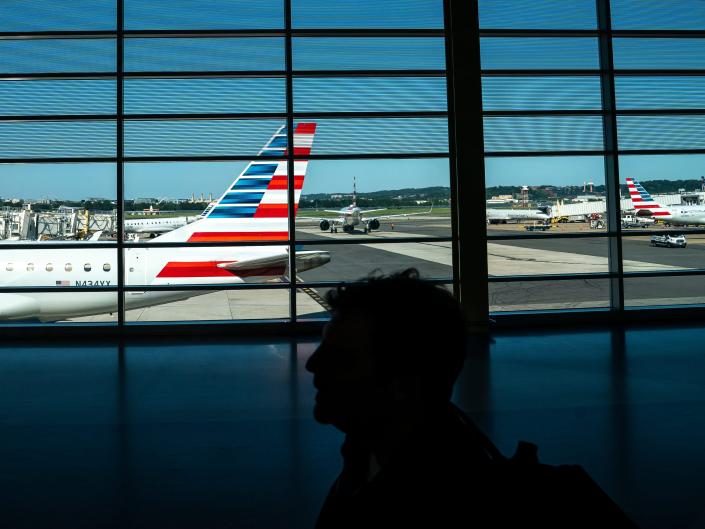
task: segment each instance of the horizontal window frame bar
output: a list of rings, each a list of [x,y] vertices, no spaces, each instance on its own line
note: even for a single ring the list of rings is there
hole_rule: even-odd
[[[541,157],[564,156],[604,156],[612,154],[612,151],[606,150],[580,151],[570,150],[564,151],[488,151],[484,153],[484,157],[491,157],[495,158],[504,157]],[[705,148],[699,149],[619,149],[619,155],[677,155],[700,154],[705,154]]]
[[[488,282],[493,283],[511,283],[528,281],[532,282],[543,281],[560,281],[594,279],[610,279],[619,277],[617,272],[596,272],[594,273],[556,274],[551,275],[547,274],[520,276],[522,275],[502,276],[498,276],[488,275]],[[623,272],[623,279],[638,278],[652,278],[671,277],[694,276],[705,276],[705,269],[695,269],[673,270],[665,269],[661,270],[637,271]]]
[[[607,70],[593,69],[481,69],[481,77],[566,77],[597,76],[611,72]],[[630,77],[651,76],[655,77],[684,76],[705,76],[705,69],[614,69],[614,77]]]
[[[343,238],[339,239],[323,238],[319,240],[313,239],[290,239],[279,241],[238,241],[216,242],[151,242],[139,243],[126,241],[122,243],[112,242],[103,243],[72,241],[64,243],[40,242],[34,242],[22,244],[0,244],[0,250],[80,249],[94,249],[117,250],[119,246],[126,249],[133,248],[184,248],[215,247],[219,248],[232,247],[288,246],[314,246],[358,244],[387,244],[420,243],[454,242],[454,238],[450,236],[444,237],[401,237],[377,239],[371,238]]]
[[[176,79],[239,78],[285,78],[287,74],[285,70],[228,70],[192,71],[127,71],[122,74],[125,79]],[[295,70],[292,74],[294,78],[353,78],[376,77],[436,77],[445,78],[446,70],[422,69],[410,69],[388,70],[380,69],[378,70]],[[0,73],[0,80],[15,81],[48,80],[86,80],[117,79],[117,73],[113,71],[101,72],[50,72],[30,73],[26,72],[6,73]]]
[[[481,28],[479,32],[480,38],[535,37],[598,37],[602,35],[610,36],[613,38],[705,38],[705,30],[684,30],[672,29],[662,30],[632,29],[628,30],[622,29],[601,30],[596,27],[595,29],[543,29]]]
[[[705,115],[705,107],[701,108],[683,108],[635,109],[618,109],[614,112],[595,109],[562,109],[540,110],[484,110],[482,115],[490,117],[515,117],[568,116],[581,116],[579,115],[591,116],[595,115],[602,116],[610,115],[614,114],[618,116],[628,116],[633,115],[642,116],[697,115]]]
[[[135,114],[125,113],[122,117],[124,121],[160,121],[207,120],[251,120],[284,119],[288,116],[285,112],[259,113],[217,113],[172,113],[150,114]],[[296,112],[292,114],[295,119],[308,118],[312,119],[387,118],[426,118],[447,117],[448,111],[395,111],[391,112],[381,111],[377,112],[373,111],[351,112]],[[68,121],[72,122],[87,121],[112,121],[117,120],[119,116],[115,114],[46,114],[42,115],[0,115],[0,122],[45,121]]]
[[[445,152],[424,153],[372,153],[317,155],[296,155],[293,159],[302,161],[317,160],[342,160],[387,159],[414,159],[437,158],[449,158],[449,154]],[[250,155],[206,155],[200,156],[196,155],[180,156],[126,156],[121,159],[126,163],[157,162],[222,161],[251,161],[257,158],[256,154]],[[64,158],[46,157],[0,158],[0,164],[25,163],[118,163],[118,157],[68,157]]]
[[[558,239],[573,239],[596,238],[607,238],[617,236],[617,232],[613,231],[601,231],[596,233],[584,233],[580,232],[572,233],[545,233],[547,234],[528,233],[520,235],[516,234],[498,235],[487,235],[487,242],[498,241],[529,240]]]
[[[532,275],[523,276],[519,275],[504,276],[498,275],[488,275],[488,283],[505,283],[526,282],[549,281],[586,280],[584,279],[613,279],[618,277],[618,273],[614,272],[592,272],[590,273],[560,274]]]
[[[259,29],[155,29],[125,30],[120,33],[116,30],[87,30],[53,31],[0,32],[0,40],[46,40],[63,39],[67,40],[82,39],[117,39],[120,34],[127,38],[226,38],[279,37],[283,38],[290,34],[295,37],[445,37],[445,30],[441,28],[328,28],[323,29],[311,28],[292,29],[288,31],[284,28],[263,28]]]

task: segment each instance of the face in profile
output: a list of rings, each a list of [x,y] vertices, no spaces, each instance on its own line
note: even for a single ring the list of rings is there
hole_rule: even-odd
[[[382,417],[389,392],[379,377],[372,352],[370,324],[364,316],[352,315],[342,320],[334,320],[327,326],[321,343],[307,362],[306,367],[313,375],[314,387],[318,390],[315,398],[314,417],[320,423],[331,424],[346,433],[371,426]]]

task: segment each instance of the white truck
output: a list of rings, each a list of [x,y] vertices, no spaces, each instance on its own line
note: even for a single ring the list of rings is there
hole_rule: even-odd
[[[671,248],[675,247],[686,248],[687,244],[686,239],[684,235],[654,235],[651,237],[650,244],[652,246],[662,246],[666,247]]]

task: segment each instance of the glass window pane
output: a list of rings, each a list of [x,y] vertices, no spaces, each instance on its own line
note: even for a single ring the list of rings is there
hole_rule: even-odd
[[[484,129],[485,151],[490,152],[533,151],[562,151],[603,150],[603,125],[601,116],[554,116],[522,117],[502,117],[496,116],[484,118]]]
[[[389,274],[413,267],[418,270],[422,278],[452,280],[452,251],[450,242],[408,243],[376,243],[329,245],[317,245],[313,243],[302,245],[301,251],[327,251],[331,257],[328,265],[297,273],[303,282],[331,281],[355,281],[375,273]]]
[[[609,279],[559,280],[548,279],[544,281],[526,281],[502,283],[489,283],[489,303],[491,312],[539,311],[546,310],[567,310],[601,308],[609,307]]]
[[[296,218],[297,240],[340,239],[359,238],[365,242],[392,237],[451,237],[450,216],[450,181],[448,159],[437,159],[361,160],[313,160],[309,162],[308,173],[303,185],[303,192]],[[350,207],[353,201],[360,210],[360,218]],[[357,193],[353,199],[353,187]]]
[[[549,274],[604,273],[609,272],[608,257],[608,238],[555,238],[547,236],[540,239],[491,241],[487,243],[488,261],[488,272],[490,276],[544,275]],[[589,228],[582,223],[563,229],[557,229],[555,233],[586,233]]]
[[[288,240],[287,175],[287,164],[285,160],[256,159],[252,162],[174,162],[129,163],[125,165],[125,231],[131,240],[162,242],[277,241]],[[306,171],[307,161],[295,161],[298,190],[302,184]],[[157,276],[160,270],[154,270],[152,275]],[[231,275],[223,271],[223,278]],[[202,270],[215,273],[219,270]]]
[[[222,156],[249,155],[256,156],[272,137],[284,124],[284,120],[182,120],[176,121],[137,120],[125,122],[125,156],[192,156],[197,155]]]
[[[130,72],[153,71],[246,71],[284,70],[284,39],[268,37],[243,37],[237,38],[131,38],[125,39],[125,70]]]
[[[501,157],[485,159],[487,231],[488,236],[503,235],[570,233],[598,233],[606,228],[605,214],[606,208],[604,169],[604,159],[599,156],[553,156],[549,157]],[[523,226],[552,222],[551,227],[544,232],[527,230]]]
[[[294,107],[296,112],[388,112],[397,111],[401,112],[420,111],[447,111],[446,77],[379,77],[373,78],[327,77],[325,78],[294,78]]]
[[[683,76],[671,77],[642,77],[618,76],[615,80],[617,105],[619,109],[700,109],[705,108],[705,77],[687,77]]]
[[[521,37],[486,37],[481,39],[481,60],[482,68],[487,70],[510,69],[599,69],[598,42],[596,38],[581,37],[577,38]]]
[[[54,80],[34,80],[28,81],[6,80],[0,81],[0,115],[45,115],[68,114],[114,114],[116,110],[116,82],[112,80]]]
[[[233,290],[161,292],[154,291],[125,293],[125,322],[163,322],[196,321],[250,320],[287,320],[290,316],[289,289],[254,289],[238,288]]]
[[[0,32],[59,31],[99,31],[114,30],[116,26],[116,0],[97,1],[93,0],[53,0],[49,2],[42,0],[3,0],[0,4]]]
[[[705,40],[701,39],[679,38],[613,38],[614,65],[615,69],[700,69],[705,68]]]
[[[663,305],[669,306],[701,304],[705,303],[705,276],[686,276],[680,277],[636,278],[624,278],[624,291],[625,305],[629,307],[640,308]]]
[[[591,0],[573,0],[569,2],[557,2],[553,0],[479,0],[479,8],[480,28],[486,29],[595,29],[597,25],[595,7],[595,2]]]
[[[700,30],[705,29],[705,3],[698,0],[671,0],[667,2],[635,0],[611,0],[611,6],[612,28],[619,30],[639,29],[660,30]]]
[[[365,0],[332,2],[325,0],[292,0],[292,24],[294,28],[395,28],[399,29],[418,28],[443,28],[443,2],[439,0],[432,1],[426,0],[388,0],[384,2],[380,2],[373,0]]]
[[[394,37],[365,38],[357,37],[298,37],[293,39],[293,62],[295,70],[393,70],[416,69],[445,70],[445,43],[443,38],[429,37]]]
[[[705,149],[705,116],[685,116],[618,116],[618,125],[619,145],[621,149],[652,149],[656,150],[677,149]]]
[[[363,118],[321,119],[317,120],[316,138],[311,153],[316,154],[396,153],[445,153],[448,149],[448,120],[444,117],[439,118]]]
[[[125,84],[125,112],[129,114],[168,113],[282,113],[286,111],[285,94],[285,80],[281,78],[205,78],[203,79],[126,79]]]
[[[601,90],[599,76],[573,77],[494,77],[487,76],[482,78],[483,102],[483,109],[488,111],[497,110],[576,110],[601,109]]]
[[[49,157],[63,158],[74,157],[114,157],[116,153],[116,125],[114,121],[53,122],[49,121],[19,121],[15,122],[0,122],[0,153],[3,158],[26,158]]]
[[[114,72],[116,68],[116,41],[112,39],[47,39],[45,40],[0,40],[0,73],[56,73],[79,72],[93,73],[98,72]]]
[[[167,3],[160,0],[126,0],[124,9],[125,15],[125,28],[129,30],[148,30],[179,29],[188,30],[209,29],[213,30],[270,29],[284,28],[283,0],[258,0],[254,2],[246,0],[210,0],[206,8],[201,0],[173,0]]]

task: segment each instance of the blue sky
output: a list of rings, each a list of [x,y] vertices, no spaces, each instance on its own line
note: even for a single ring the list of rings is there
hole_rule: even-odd
[[[430,77],[345,77],[345,69],[445,69],[443,38],[324,38],[296,37],[293,44],[295,70],[330,69],[342,72],[335,78],[294,78],[294,110],[300,112],[444,111],[446,107],[445,79]],[[210,78],[206,79],[126,79],[125,113],[280,113],[286,110],[283,78]],[[254,155],[282,122],[281,117],[254,120],[127,121],[125,125],[125,155],[132,156]],[[281,70],[284,66],[284,39],[269,37],[178,39],[126,39],[125,67],[128,71],[163,70]],[[314,154],[430,152],[447,152],[447,126],[444,118],[319,119]],[[125,1],[126,29],[277,29],[283,27],[283,0],[213,0],[205,11],[200,0]],[[443,28],[442,0],[360,0],[354,1],[292,0],[292,18],[294,28]],[[448,163],[446,159],[312,161],[303,192],[347,192],[355,175],[360,191],[449,184]],[[0,153],[6,157],[115,156],[115,122],[97,120],[85,122],[0,122]],[[115,113],[115,81],[103,80],[0,81],[0,115],[83,114]],[[0,164],[0,197],[80,199],[89,196],[115,197],[115,167],[110,164]],[[486,119],[485,140],[488,151],[601,149],[602,135],[600,116],[540,117],[515,118],[495,117]],[[108,72],[115,69],[114,39],[0,40],[0,72]],[[485,110],[600,109],[599,76],[557,78],[486,78],[482,91]],[[242,162],[128,164],[125,169],[125,197],[186,197],[193,193],[218,195],[246,165]],[[573,38],[483,38],[481,51],[483,68],[598,68],[597,40],[593,37]],[[88,0],[3,0],[0,4],[0,31],[108,30],[115,29],[115,2]],[[595,0],[560,2],[552,0],[479,0],[482,28],[596,29]],[[581,185],[584,181],[603,182],[601,157],[514,158],[487,158],[486,185]],[[705,116],[620,117],[619,138],[621,148],[705,148]],[[616,79],[618,108],[704,108],[705,81],[698,78],[664,76]],[[705,2],[698,0],[648,1],[612,0],[613,25],[617,29],[705,29]],[[704,43],[697,39],[615,39],[615,63],[620,67],[702,67]],[[621,177],[696,179],[705,173],[704,155],[621,157]]]

